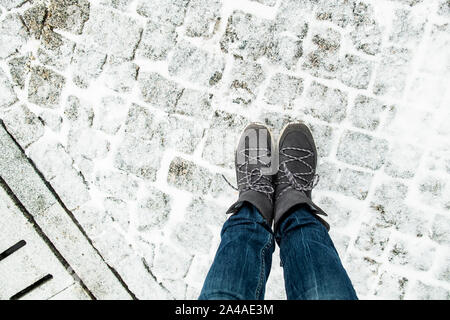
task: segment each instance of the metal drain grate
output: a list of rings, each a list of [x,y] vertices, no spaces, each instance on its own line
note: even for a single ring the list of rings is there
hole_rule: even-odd
[[[0,189],[0,299],[53,299],[89,299],[80,286],[57,258],[14,202],[1,186]]]
[[[66,206],[42,174],[26,156],[23,150],[6,129],[0,118],[0,188],[4,189],[0,202],[0,253],[23,239],[28,244],[20,250],[0,261],[0,299],[7,299],[28,288],[33,288],[20,298],[23,299],[46,298],[67,299],[85,299],[87,294],[91,299],[131,299],[136,298],[118,272],[105,261],[98,250],[94,246],[71,211]],[[39,281],[49,274],[53,276],[53,280]],[[33,286],[37,281],[40,286]]]
[[[21,240],[11,247],[4,251],[5,252],[0,253],[0,261],[4,259],[15,252],[21,248],[26,245],[26,241],[22,240]]]

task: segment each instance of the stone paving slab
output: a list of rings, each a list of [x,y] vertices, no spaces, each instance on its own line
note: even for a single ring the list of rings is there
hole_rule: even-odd
[[[233,152],[239,132],[251,120],[267,124],[276,135],[288,121],[303,120],[311,127],[318,146],[320,181],[312,197],[327,210],[333,239],[360,298],[395,299],[450,299],[449,259],[450,209],[450,132],[448,127],[450,96],[447,89],[450,77],[450,8],[447,0],[219,0],[133,1],[9,0],[0,2],[0,117],[9,131],[103,257],[137,298],[197,298],[220,239],[219,234],[225,210],[237,195],[223,180],[221,174],[233,181]],[[54,202],[45,187],[41,189],[26,170],[20,175],[8,175],[15,184],[25,180],[26,187],[14,190],[18,198],[29,201],[31,212],[41,212],[44,220]],[[282,271],[275,257],[267,290],[267,298],[285,299]]]

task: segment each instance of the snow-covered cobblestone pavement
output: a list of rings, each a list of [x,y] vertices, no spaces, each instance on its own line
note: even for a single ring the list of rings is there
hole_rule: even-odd
[[[113,272],[105,276],[114,286],[117,297],[147,299],[196,299],[220,241],[220,229],[226,218],[225,211],[238,194],[223,181],[222,173],[234,182],[233,153],[239,132],[250,120],[266,123],[276,135],[286,122],[301,119],[310,124],[318,146],[320,181],[312,196],[328,213],[332,237],[360,298],[409,299],[450,299],[450,2],[446,0],[95,0],[0,0],[0,116],[6,129],[35,165],[41,177],[64,206],[59,212],[75,223],[78,237],[84,237],[93,258],[105,261]],[[265,298],[285,299],[284,284],[277,249]],[[43,196],[38,206],[27,209],[39,224],[55,201]],[[7,185],[29,180],[25,170],[19,170],[20,179],[1,178]],[[36,193],[26,192],[17,197],[24,203]],[[12,160],[3,170],[16,171],[16,163]],[[0,225],[7,226],[6,215],[0,212]],[[70,265],[70,248],[61,252]],[[84,280],[94,297],[96,291]],[[2,154],[7,140],[1,140]],[[58,239],[58,226],[52,233]]]

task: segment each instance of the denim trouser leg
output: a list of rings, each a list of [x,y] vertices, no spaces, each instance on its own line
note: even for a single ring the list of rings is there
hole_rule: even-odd
[[[199,299],[203,300],[208,299],[246,299],[251,300],[264,299],[265,287],[271,269],[272,255],[275,245],[274,238],[270,228],[256,208],[251,205],[245,205],[236,213],[229,217],[222,228],[221,237],[221,241],[212,265],[205,280]]]
[[[339,299],[350,300],[357,299],[356,293],[348,276],[342,265],[341,261],[325,227],[309,212],[307,208],[302,207],[297,209],[286,217],[277,230],[276,239],[280,247],[280,257],[283,265],[286,293],[288,299]]]

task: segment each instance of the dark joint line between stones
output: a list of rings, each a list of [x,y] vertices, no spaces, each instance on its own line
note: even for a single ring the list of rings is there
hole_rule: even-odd
[[[162,283],[158,281],[156,277],[151,270],[150,266],[148,264],[144,258],[142,258],[142,264],[143,262],[144,267],[149,274],[160,287],[169,294],[171,295],[171,293]]]
[[[130,60],[134,60],[135,58],[136,53],[142,40],[143,36],[144,29],[142,28],[140,29],[139,38],[134,48],[133,47],[132,55]]]

